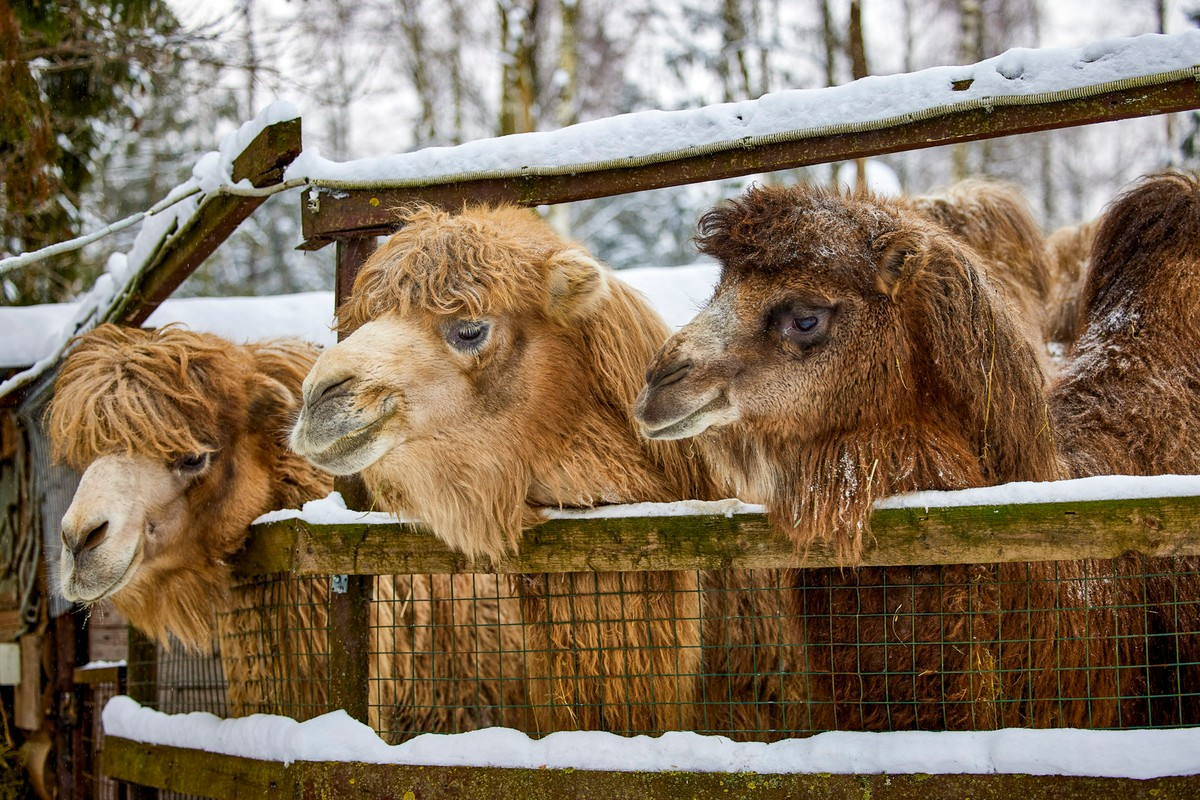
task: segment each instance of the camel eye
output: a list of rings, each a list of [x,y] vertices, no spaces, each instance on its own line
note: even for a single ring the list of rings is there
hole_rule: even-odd
[[[445,338],[448,344],[460,351],[472,353],[480,350],[487,341],[490,331],[490,324],[485,321],[477,320],[458,320],[449,324],[445,331]]]
[[[199,453],[195,454],[186,454],[181,456],[176,459],[173,466],[176,471],[185,474],[195,474],[203,470],[208,465],[210,458],[209,453]]]
[[[811,308],[786,306],[775,310],[771,315],[770,326],[785,341],[802,349],[807,349],[826,341],[828,337],[829,325],[833,309],[825,308]]]

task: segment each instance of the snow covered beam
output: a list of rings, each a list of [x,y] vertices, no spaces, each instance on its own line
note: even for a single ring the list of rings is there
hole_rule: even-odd
[[[323,761],[296,761],[289,764],[138,742],[111,736],[104,740],[104,772],[112,778],[167,790],[223,800],[257,797],[323,800],[385,798],[389,800],[435,800],[455,798],[593,798],[643,800],[654,798],[754,798],[758,800],[789,800],[793,798],[871,798],[875,800],[932,800],[970,798],[1022,798],[1026,800],[1124,800],[1139,797],[1161,800],[1189,800],[1195,797],[1200,780],[1195,776],[1175,776],[1144,779],[1008,774],[763,774],[747,772],[625,771],[429,766]]]
[[[1130,551],[1152,556],[1200,555],[1200,495],[940,507],[913,506],[877,509],[872,519],[873,541],[867,545],[861,564],[873,566],[1039,561],[1115,557]],[[502,573],[536,573],[601,570],[611,571],[842,566],[833,552],[814,548],[802,562],[791,542],[770,527],[764,514],[721,508],[723,502],[704,504],[643,504],[605,507],[552,519],[525,532],[519,555],[503,559],[493,570]],[[346,511],[347,520],[309,513],[257,524],[248,547],[237,562],[237,571],[248,576],[290,571],[300,576],[491,572],[491,565],[474,564],[451,550],[417,524],[391,522],[385,514]],[[676,505],[713,507],[675,510]]]
[[[1100,41],[1078,49],[1014,50],[973,65],[934,68],[901,75],[868,77],[845,86],[771,93],[755,100],[673,112],[651,111],[592,121],[555,131],[522,134],[339,164],[305,152],[288,172],[288,178],[303,176],[310,184],[301,206],[305,247],[313,250],[336,240],[388,232],[394,221],[392,208],[414,198],[453,208],[469,201],[503,201],[526,205],[552,204],[969,141],[1200,108],[1200,30],[1168,36],[1156,35]]]
[[[217,194],[205,197],[196,213],[190,217],[181,229],[173,233],[143,269],[121,304],[105,321],[139,326],[256,209],[265,201],[267,197],[239,196]],[[232,178],[235,183],[245,179],[256,189],[280,183],[285,169],[301,151],[301,122],[298,117],[265,126],[232,163]]]

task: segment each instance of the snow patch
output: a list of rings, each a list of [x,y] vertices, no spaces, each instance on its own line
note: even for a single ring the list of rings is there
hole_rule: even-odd
[[[1200,773],[1200,729],[1109,731],[1008,729],[984,732],[913,732],[867,733],[832,732],[767,744],[734,742],[725,737],[675,731],[656,737],[625,737],[603,732],[557,732],[536,740],[509,728],[490,728],[462,734],[423,734],[401,745],[388,746],[367,726],[339,710],[304,722],[262,714],[227,721],[203,712],[169,715],[144,707],[124,695],[110,699],[102,714],[105,734],[141,742],[278,762],[339,761],[385,764],[638,771],[872,774],[979,774],[1002,773],[1112,777],[1141,779]]]

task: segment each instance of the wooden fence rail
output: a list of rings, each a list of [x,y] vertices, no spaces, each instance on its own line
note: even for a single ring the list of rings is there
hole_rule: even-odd
[[[844,800],[855,797],[876,800],[960,800],[964,798],[1019,798],[1026,800],[1194,800],[1199,784],[1194,777],[1182,776],[1140,780],[1113,778],[1003,774],[876,775],[659,772],[624,772],[558,769],[408,766],[346,762],[295,762],[290,765],[172,747],[146,744],[110,737],[105,744],[104,769],[109,776],[168,790],[225,800],[268,797],[290,800],[339,800],[343,798],[391,800],[494,800],[567,798],[615,800],[677,800],[681,798],[754,798],[758,800]]]
[[[417,525],[402,523],[312,524],[298,518],[255,525],[248,546],[237,562],[238,572],[247,576],[284,572],[309,576],[342,574],[359,575],[482,572],[531,573],[595,570],[609,571],[844,566],[833,552],[815,548],[804,556],[760,514],[717,514],[698,516],[655,516],[549,520],[525,532],[519,553],[494,564],[474,564]],[[1200,555],[1200,496],[1012,505],[877,510],[872,517],[873,540],[866,547],[861,563],[866,566],[982,563],[1116,557],[1130,551],[1152,556]]]

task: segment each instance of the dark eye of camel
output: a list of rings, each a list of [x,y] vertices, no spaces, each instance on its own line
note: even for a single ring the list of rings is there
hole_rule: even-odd
[[[176,458],[173,464],[174,469],[182,474],[189,475],[193,475],[203,470],[208,465],[210,458],[210,453],[197,453],[193,454],[185,454]]]
[[[798,306],[788,304],[777,308],[771,312],[768,325],[770,330],[786,342],[799,348],[805,350],[825,342],[828,338],[830,322],[833,315],[833,308]]]
[[[476,352],[482,348],[488,339],[491,327],[487,321],[466,319],[453,321],[446,326],[444,335],[448,344],[459,351],[471,353]]]

